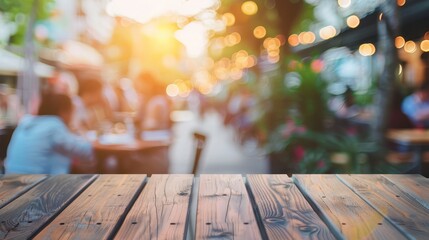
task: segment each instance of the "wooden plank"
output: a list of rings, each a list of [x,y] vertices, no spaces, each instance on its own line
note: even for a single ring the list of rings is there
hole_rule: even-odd
[[[36,233],[61,210],[95,178],[93,175],[58,175],[50,177],[25,193],[12,202],[0,209],[0,239],[27,239],[31,237]]]
[[[241,175],[200,175],[200,181],[198,203],[197,210],[196,233],[196,239],[245,239],[249,240],[254,239],[261,239],[261,236],[244,183]]]
[[[390,174],[386,175],[382,175],[405,191],[411,196],[417,200],[422,205],[429,209],[429,179],[417,174]]]
[[[165,175],[152,175],[149,181],[131,209],[115,238],[119,240],[124,239],[169,239],[173,240],[186,238],[187,222],[191,191],[193,183],[193,175]]]
[[[380,213],[384,216],[410,237],[417,239],[426,239],[429,235],[429,210],[423,206],[410,196],[403,190],[381,175],[337,175],[340,179],[356,193],[371,205]]]
[[[12,174],[14,175],[0,175],[0,209],[30,189],[40,182],[48,177],[45,175],[18,175]]]
[[[114,230],[125,216],[130,204],[140,192],[147,175],[100,175],[98,179],[92,184],[77,198],[65,209],[44,229],[34,239],[106,239],[110,237],[114,234]]]
[[[258,209],[262,221],[269,239],[273,240],[292,239],[336,239],[330,231],[323,221],[317,215],[290,178],[286,175],[247,175],[247,180]]]
[[[345,185],[334,175],[318,175],[294,175],[293,178],[296,184],[313,205],[316,210],[329,226],[333,230],[347,239],[406,239],[404,235],[398,230],[383,216]]]

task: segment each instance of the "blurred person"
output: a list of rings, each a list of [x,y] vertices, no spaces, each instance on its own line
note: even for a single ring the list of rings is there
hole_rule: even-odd
[[[24,116],[14,132],[8,148],[7,155],[5,163],[6,173],[23,174],[65,174],[70,172],[71,163],[71,159],[85,160],[90,162],[93,158],[93,152],[91,143],[71,133],[68,128],[73,116],[73,105],[69,96],[63,94],[49,93],[42,96],[41,103],[36,116],[28,115]]]
[[[80,131],[85,130],[96,130],[100,128],[100,124],[111,119],[113,114],[111,109],[108,103],[105,98],[103,91],[104,87],[102,82],[98,79],[94,78],[90,78],[86,79],[82,79],[79,83],[77,96],[73,96],[73,103],[76,107],[76,111],[75,115],[73,119],[73,127]]]
[[[139,130],[169,130],[171,126],[170,119],[170,103],[165,91],[165,86],[157,79],[151,74],[146,72],[139,75],[135,82],[135,86],[136,90],[139,94],[140,102],[140,106],[138,109],[136,119],[137,126]]]
[[[429,81],[427,80],[422,83],[416,90],[413,94],[410,95],[405,98],[402,103],[402,110],[404,114],[406,114],[416,127],[423,128],[429,128]]]
[[[170,134],[171,127],[170,120],[170,102],[166,95],[164,86],[151,74],[146,72],[141,74],[134,80],[135,89],[139,96],[139,107],[136,114],[135,123],[139,136],[146,140],[170,140],[171,135]],[[143,173],[152,174],[164,174],[168,173],[169,165],[168,151],[169,147],[165,146],[145,150],[141,152],[137,152],[132,155],[127,157],[127,161],[123,161],[123,168],[126,173],[133,174],[139,174]]]
[[[355,99],[353,91],[349,86],[347,86],[345,91],[341,96],[333,98],[329,103],[329,105],[331,109],[337,117],[342,119],[354,117],[360,113],[362,109],[357,105]]]

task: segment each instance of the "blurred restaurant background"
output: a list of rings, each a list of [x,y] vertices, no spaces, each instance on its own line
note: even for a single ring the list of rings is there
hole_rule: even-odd
[[[103,146],[105,152],[119,146],[126,150],[135,144],[135,139],[167,142],[165,151],[141,151],[125,157],[105,153],[96,155],[105,159],[103,171],[108,172],[129,158],[142,159],[128,164],[120,170],[127,173],[141,168],[141,173],[317,173],[427,173],[425,166],[426,152],[429,148],[429,135],[424,126],[412,121],[402,110],[403,100],[429,79],[429,1],[423,0],[107,0],[0,0],[0,92],[1,158],[5,160],[11,135],[24,114],[35,114],[43,91],[61,92],[72,97],[80,96],[80,87],[95,79],[102,84],[102,99],[94,110],[92,122],[83,128],[70,126],[71,131]],[[158,87],[167,100],[168,125],[162,129],[141,130],[137,126],[140,96],[147,97]],[[98,172],[101,168],[86,165],[75,168],[73,172]],[[417,134],[421,141],[413,145],[408,135]],[[159,164],[164,167],[153,170],[148,169]],[[139,86],[138,79],[146,81]]]

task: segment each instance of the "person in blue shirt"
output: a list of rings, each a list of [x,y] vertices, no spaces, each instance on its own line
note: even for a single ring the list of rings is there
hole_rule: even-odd
[[[68,95],[50,93],[42,96],[37,116],[25,115],[15,130],[8,148],[5,164],[6,174],[12,173],[17,174],[65,174],[70,172],[71,163],[71,159],[77,159],[87,161],[92,161],[93,155],[92,144],[88,141],[73,134],[69,130],[68,125],[71,121],[73,114],[73,103]]]
[[[405,98],[402,103],[402,110],[413,123],[416,127],[423,128],[429,128],[429,81],[424,81],[419,87],[416,92]]]

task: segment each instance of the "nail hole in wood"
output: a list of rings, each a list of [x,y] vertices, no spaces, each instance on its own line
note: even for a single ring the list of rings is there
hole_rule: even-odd
[[[378,223],[378,225],[382,225],[382,223]]]
[[[28,223],[32,223],[32,221],[28,221]]]
[[[342,223],[342,225],[346,225],[346,223]]]
[[[227,196],[227,194],[222,194],[222,196]]]
[[[247,225],[249,224],[249,222],[245,222],[242,224]]]
[[[99,222],[95,224],[100,225],[102,224]]]
[[[66,223],[59,223],[59,225],[64,225]]]
[[[120,194],[116,195],[119,196],[123,196]]]
[[[206,222],[206,225],[211,225],[211,223],[210,222]]]
[[[130,223],[134,225],[138,223],[134,221],[135,222]]]
[[[170,223],[170,225],[176,225],[176,223]]]
[[[395,196],[399,198],[401,196],[397,195]]]
[[[88,195],[88,197],[91,197],[93,195]]]

